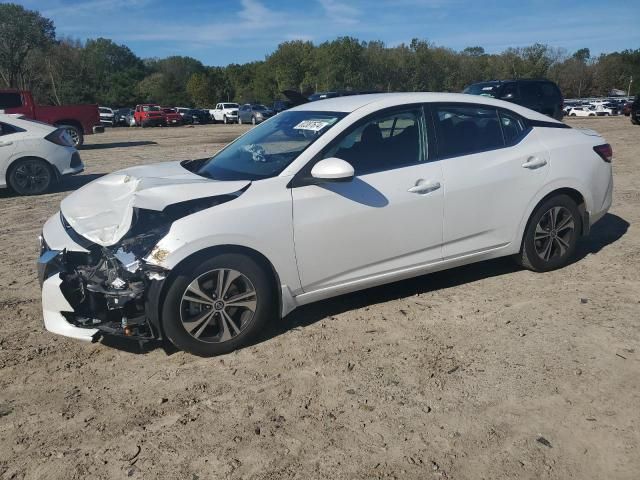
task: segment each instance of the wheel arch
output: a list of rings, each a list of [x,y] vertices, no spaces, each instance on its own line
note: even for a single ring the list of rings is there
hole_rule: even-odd
[[[161,316],[166,292],[175,278],[186,263],[194,260],[206,258],[225,253],[234,253],[248,256],[261,265],[267,273],[277,295],[277,312],[280,317],[283,317],[285,312],[292,310],[293,298],[284,298],[283,290],[279,275],[272,262],[262,253],[250,247],[233,244],[222,244],[201,249],[190,254],[181,259],[169,272],[165,279],[160,283],[156,283],[151,287],[148,295],[153,301],[146,304],[147,316],[151,322],[158,331],[161,337],[165,336],[162,327],[162,320]]]
[[[62,120],[58,120],[53,124],[57,127],[60,127],[64,125],[69,125],[79,129],[79,130],[83,135],[86,134],[82,125],[78,120],[72,119],[60,119]]]
[[[542,196],[529,211],[523,226],[520,232],[519,251],[522,251],[525,233],[529,226],[533,216],[542,203],[543,203],[552,197],[560,195],[566,195],[575,201],[581,216],[581,235],[588,235],[590,226],[589,214],[585,197],[577,188],[569,187],[560,187],[552,190]]]

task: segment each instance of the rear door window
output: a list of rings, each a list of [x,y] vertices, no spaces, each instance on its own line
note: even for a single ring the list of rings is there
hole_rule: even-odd
[[[542,95],[546,98],[552,99],[555,100],[559,100],[560,96],[558,89],[551,83],[542,83],[541,85],[541,89]]]
[[[466,155],[504,147],[504,142],[497,111],[496,109],[482,106],[467,105],[463,106],[447,105],[435,105],[434,110],[434,118],[438,139],[438,151],[439,157],[444,158]]]
[[[542,96],[542,91],[540,83],[534,82],[522,82],[520,85],[520,91],[522,99],[526,102],[539,101]]]
[[[0,92],[0,109],[18,108],[22,106],[22,102],[20,94],[16,92],[3,92],[5,93]]]

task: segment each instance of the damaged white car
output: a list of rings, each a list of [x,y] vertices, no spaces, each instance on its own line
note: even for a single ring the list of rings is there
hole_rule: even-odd
[[[102,177],[64,198],[60,213],[47,220],[42,233],[39,266],[45,327],[53,332],[89,341],[108,333],[139,339],[167,339],[178,347],[198,355],[213,355],[234,350],[256,337],[270,319],[283,317],[296,307],[328,297],[481,260],[512,255],[527,269],[546,272],[569,263],[579,237],[607,212],[612,199],[611,148],[596,132],[578,130],[518,105],[488,98],[455,94],[410,93],[351,96],[313,102],[284,111],[243,135],[210,159],[166,163],[131,168]]]

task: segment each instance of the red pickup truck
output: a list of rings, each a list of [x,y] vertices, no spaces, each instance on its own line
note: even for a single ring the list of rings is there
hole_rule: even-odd
[[[15,114],[22,114],[26,118],[36,120],[63,128],[68,131],[76,146],[81,146],[84,141],[84,135],[104,132],[104,127],[100,125],[100,119],[98,105],[90,105],[46,106],[36,105],[30,92],[11,89],[6,90],[0,89],[0,113]]]

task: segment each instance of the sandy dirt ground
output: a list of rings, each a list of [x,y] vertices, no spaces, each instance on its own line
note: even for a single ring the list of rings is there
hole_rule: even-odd
[[[597,129],[614,147],[615,196],[611,211],[582,242],[576,262],[559,271],[540,275],[519,269],[506,259],[481,263],[341,297],[299,309],[280,322],[255,345],[228,355],[207,360],[153,346],[144,351],[132,343],[83,343],[44,332],[35,267],[38,232],[67,192],[105,173],[135,164],[203,157],[213,153],[247,127],[214,125],[165,129],[118,129],[90,138],[81,153],[87,172],[66,181],[56,192],[35,198],[19,198],[0,192],[0,479],[223,479],[636,479],[640,478],[640,131],[624,117],[573,120],[570,124]]]

